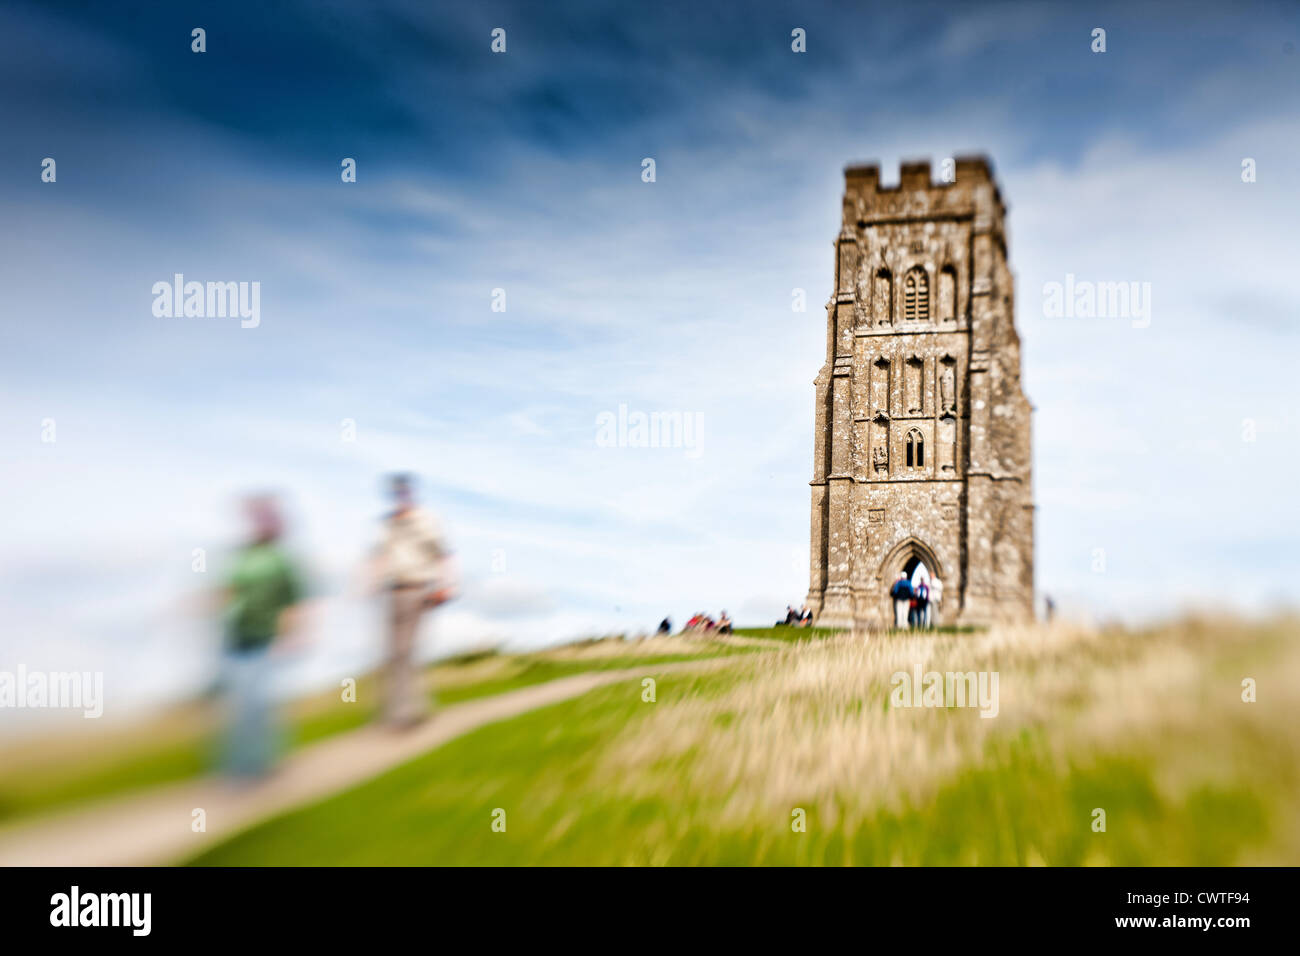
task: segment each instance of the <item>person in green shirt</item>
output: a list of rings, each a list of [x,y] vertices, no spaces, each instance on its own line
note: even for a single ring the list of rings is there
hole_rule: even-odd
[[[241,779],[264,776],[273,766],[281,745],[275,710],[273,647],[279,637],[293,630],[293,617],[305,594],[297,569],[279,543],[283,528],[279,507],[272,497],[258,496],[244,503],[252,530],[251,540],[237,552],[226,582],[225,644],[224,665],[228,712],[222,763],[225,771]]]

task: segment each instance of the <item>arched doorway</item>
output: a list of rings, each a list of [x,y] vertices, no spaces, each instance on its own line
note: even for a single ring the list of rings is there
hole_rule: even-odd
[[[924,583],[928,586],[931,578],[931,573],[921,557],[915,554],[904,566],[904,572],[908,574],[914,588],[919,584]]]
[[[894,547],[882,563],[880,579],[883,585],[884,619],[892,627],[907,627],[906,611],[896,606],[890,592],[895,582],[904,574],[914,588],[922,582],[933,592],[932,582],[936,577],[943,578],[943,569],[934,552],[928,545],[914,537],[910,537]],[[935,623],[933,609],[929,623]]]
[[[914,594],[922,593],[922,585],[925,594],[929,595],[931,574],[928,568],[920,556],[914,554],[904,566],[904,573],[907,574]],[[910,609],[908,615],[895,623],[896,627],[906,626],[915,628],[928,626],[928,607]]]

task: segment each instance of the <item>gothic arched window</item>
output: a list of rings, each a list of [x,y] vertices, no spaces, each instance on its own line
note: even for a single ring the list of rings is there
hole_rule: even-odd
[[[906,467],[911,468],[923,468],[925,463],[924,439],[922,433],[917,429],[913,428],[906,435]]]
[[[929,318],[929,301],[928,278],[924,270],[920,267],[915,267],[907,273],[904,283],[904,320],[925,320]]]

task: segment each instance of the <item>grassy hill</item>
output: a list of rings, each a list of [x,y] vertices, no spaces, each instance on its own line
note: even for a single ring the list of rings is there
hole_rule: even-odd
[[[211,701],[189,703],[119,728],[101,727],[8,743],[0,753],[0,826],[38,813],[122,795],[202,775],[213,763],[220,712]],[[527,654],[479,653],[443,660],[426,669],[424,676],[430,695],[445,706],[592,670],[610,670],[633,666],[671,663],[753,652],[753,647],[733,646],[697,638],[665,637],[632,642],[615,638],[581,642]],[[285,712],[289,747],[300,747],[362,726],[373,718],[378,687],[374,674],[359,679],[356,703],[343,702],[339,691],[329,691],[292,702]]]
[[[1143,632],[1026,627],[972,634],[802,635],[767,652],[737,655],[719,670],[656,676],[655,661],[643,660],[644,677],[656,677],[654,701],[647,701],[641,676],[471,733],[346,793],[261,824],[211,849],[193,862],[236,865],[317,864],[1211,864],[1300,864],[1300,622],[1288,617],[1263,624],[1193,620]],[[997,673],[997,716],[982,717],[979,707],[901,707],[895,673]],[[1256,681],[1258,700],[1244,703],[1242,681]]]

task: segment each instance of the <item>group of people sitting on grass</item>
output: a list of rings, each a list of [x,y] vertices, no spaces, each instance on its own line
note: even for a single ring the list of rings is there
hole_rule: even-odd
[[[698,612],[689,619],[683,633],[711,633],[728,634],[732,633],[733,623],[727,612],[722,610],[718,619],[716,619],[704,612]]]
[[[913,579],[904,570],[889,590],[894,603],[896,628],[928,628],[933,626],[942,597],[942,581],[937,577]]]
[[[806,627],[811,626],[813,618],[811,610],[805,605],[799,610],[794,609],[793,606],[788,605],[784,620],[780,620],[776,621],[776,626],[783,626]]]
[[[689,619],[682,633],[706,633],[731,634],[733,630],[733,621],[724,609],[716,620],[704,612],[698,612]],[[666,617],[661,621],[656,633],[659,637],[672,634],[672,624],[670,618]]]

